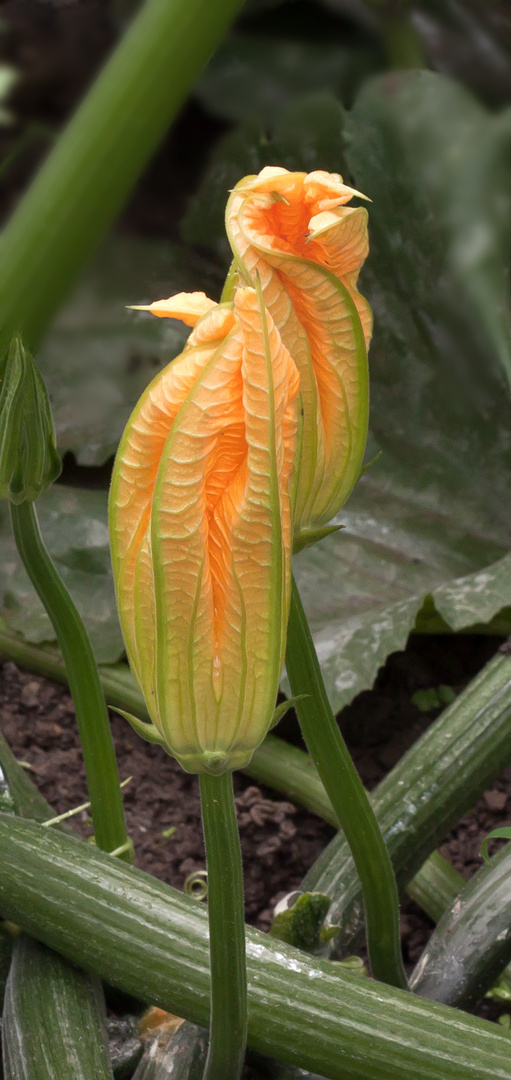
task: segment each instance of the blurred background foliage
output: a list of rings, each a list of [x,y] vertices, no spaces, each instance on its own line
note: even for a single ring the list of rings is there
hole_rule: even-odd
[[[296,558],[296,570],[314,630],[333,705],[338,707],[371,682],[388,652],[403,647],[411,629],[458,631],[476,626],[504,634],[511,631],[511,400],[511,315],[509,298],[511,166],[511,7],[503,0],[247,0],[242,16],[211,61],[182,114],[51,330],[38,359],[50,392],[64,465],[63,480],[40,503],[41,524],[53,554],[86,618],[100,662],[113,662],[123,654],[110,579],[105,511],[110,465],[122,428],[143,386],[180,350],[186,333],[179,324],[125,311],[125,304],[147,302],[183,289],[201,289],[218,298],[229,259],[222,218],[228,190],[242,176],[272,162],[293,169],[337,171],[370,197],[370,254],[361,282],[375,312],[375,332],[370,354],[372,405],[368,460],[381,451],[339,516],[343,531]],[[130,0],[59,2],[7,0],[0,11],[0,210],[5,220],[137,5]],[[0,606],[7,625],[32,641],[51,640],[51,629],[17,562],[4,509],[0,507]]]

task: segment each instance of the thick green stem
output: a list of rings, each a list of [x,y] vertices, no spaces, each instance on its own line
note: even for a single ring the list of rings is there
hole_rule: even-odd
[[[39,528],[35,508],[31,501],[16,506],[11,503],[11,520],[17,548],[25,568],[52,622],[64,659],[70,688],[74,703],[84,758],[96,842],[99,847],[110,852],[123,847],[123,858],[131,859],[131,845],[127,837],[119,778],[105,700],[91,646],[82,620],[45,547]]]
[[[211,1006],[209,1050],[203,1080],[238,1080],[243,1068],[247,1037],[247,989],[242,862],[232,783],[232,773],[226,773],[220,776],[200,775],[200,788],[208,874],[208,904],[210,947]]]
[[[400,950],[398,895],[392,865],[374,811],[349,754],[330,707],[312,637],[295,580],[292,585],[286,658],[287,671],[293,696],[306,695],[295,704],[304,738],[348,843],[360,878],[365,908],[367,944],[373,974],[379,980],[398,987],[407,986]]]
[[[130,191],[241,5],[241,0],[146,0],[127,33],[54,149],[5,230],[0,243],[0,346],[8,344],[16,331],[22,332],[25,343],[34,350],[76,277],[106,229],[122,207]]]
[[[64,834],[0,813],[0,913],[78,965],[86,967],[125,991],[204,1027],[208,1022],[209,990],[207,914],[202,905],[156,879]],[[346,974],[340,966],[312,956],[247,926],[247,956],[249,1007],[249,1043],[255,1051],[335,1080],[511,1080],[510,1036],[490,1023],[368,979]]]

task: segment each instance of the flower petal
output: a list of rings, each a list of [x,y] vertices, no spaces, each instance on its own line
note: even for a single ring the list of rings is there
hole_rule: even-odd
[[[154,697],[153,676],[148,674],[153,665],[154,619],[154,605],[149,527],[155,483],[161,458],[169,432],[180,408],[191,388],[210,360],[219,344],[217,339],[213,344],[187,347],[183,353],[157,375],[141,397],[127,424],[115,463],[109,503],[111,546],[118,605],[128,655],[135,674],[143,688],[151,715],[155,719],[151,704]]]
[[[263,171],[258,178],[242,181],[229,200],[226,217],[228,234],[241,275],[248,283],[260,277],[265,303],[299,369],[304,413],[302,450],[296,509],[297,531],[317,529],[338,511],[359,475],[367,429],[367,363],[364,335],[370,328],[369,308],[356,290],[356,276],[367,251],[365,210],[319,209],[322,204],[352,197],[339,177],[318,173],[306,175],[299,173],[276,177],[289,196],[287,203],[275,202],[261,187],[268,188]],[[317,211],[312,218],[317,229],[309,242],[310,209]],[[344,268],[343,280],[334,272]],[[346,243],[345,257],[338,245]]]
[[[297,424],[295,400],[298,390],[297,371],[269,317],[263,321],[254,291],[241,289],[235,296],[237,323],[190,390],[167,441],[161,461],[154,495],[151,529],[155,587],[157,630],[156,692],[159,726],[172,750],[186,768],[194,770],[234,767],[248,759],[271,721],[282,661],[290,577],[290,491]]]
[[[156,301],[149,305],[135,305],[131,309],[148,311],[158,317],[168,317],[178,319],[184,322],[187,326],[194,327],[200,318],[217,305],[202,292],[189,293],[183,292],[166,299]]]

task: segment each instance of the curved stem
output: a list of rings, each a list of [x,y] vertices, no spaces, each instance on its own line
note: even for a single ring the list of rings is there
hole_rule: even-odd
[[[374,812],[338,727],[329,703],[313,641],[296,583],[293,578],[291,597],[286,658],[287,671],[293,695],[306,694],[295,706],[306,743],[349,845],[360,879],[364,901],[368,950],[373,974],[379,980],[401,988],[407,987],[400,950],[398,894],[391,862]]]
[[[18,551],[28,575],[38,594],[51,620],[63,655],[74,704],[84,758],[96,842],[99,847],[109,852],[122,848],[122,856],[130,861],[132,846],[127,836],[117,766],[105,700],[89,639],[81,618],[44,545],[33,502],[26,502],[19,505],[10,505],[12,527]]]
[[[239,1080],[244,1063],[247,1033],[247,993],[242,863],[232,784],[232,773],[226,773],[220,776],[200,774],[201,802],[208,871],[208,905],[210,941],[211,1001],[209,1050],[203,1080]]]

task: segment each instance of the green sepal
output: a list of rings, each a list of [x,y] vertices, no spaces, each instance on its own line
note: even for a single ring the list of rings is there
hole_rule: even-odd
[[[272,730],[280,721],[289,710],[289,709],[293,708],[296,702],[307,696],[304,693],[287,699],[275,708],[269,730]]]
[[[361,467],[359,475],[359,480],[378,460],[384,451],[380,450],[370,460]]]
[[[329,525],[317,529],[301,531],[294,536],[293,541],[293,554],[296,554],[305,548],[313,545],[331,534],[339,531],[345,527],[344,525]]]
[[[112,707],[113,711],[117,713],[127,720],[137,734],[146,741],[158,744],[167,749],[167,743],[154,724],[142,721],[132,714],[117,707]]]
[[[0,387],[0,496],[16,504],[37,499],[57,478],[61,471],[61,462],[56,447],[55,433],[47,391],[42,378],[30,354],[25,348],[20,336],[16,335],[12,340],[1,376]]]

